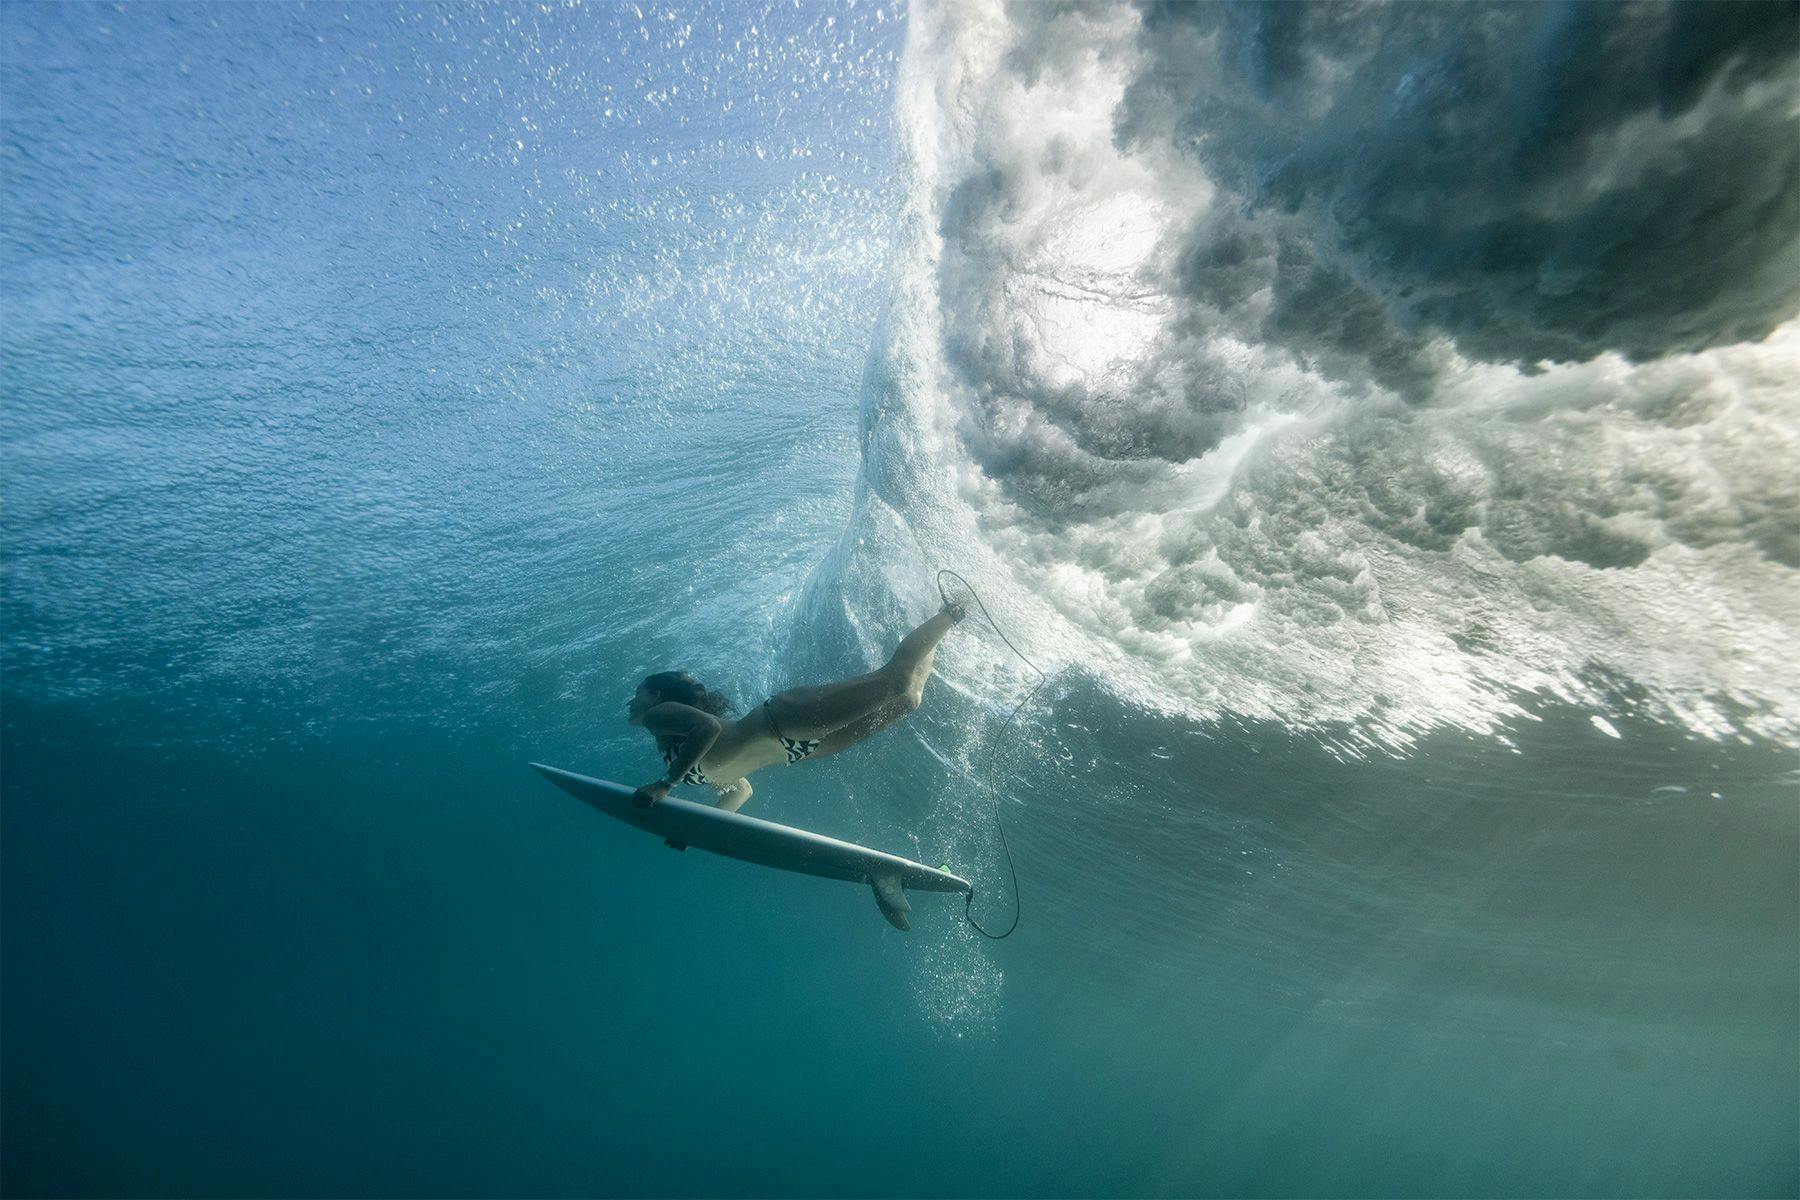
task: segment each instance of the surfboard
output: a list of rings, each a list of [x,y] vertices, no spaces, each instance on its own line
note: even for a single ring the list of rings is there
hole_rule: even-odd
[[[882,915],[901,931],[910,929],[905,889],[968,894],[973,890],[969,882],[946,871],[860,845],[751,816],[669,796],[648,808],[633,803],[634,788],[533,762],[532,767],[558,787],[607,816],[677,844],[776,869],[870,885]]]

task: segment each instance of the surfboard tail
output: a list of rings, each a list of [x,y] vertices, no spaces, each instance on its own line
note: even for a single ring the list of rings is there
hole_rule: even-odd
[[[871,882],[875,900],[882,914],[892,925],[903,931],[910,931],[910,925],[907,917],[910,907],[898,878],[890,875],[875,877]]]

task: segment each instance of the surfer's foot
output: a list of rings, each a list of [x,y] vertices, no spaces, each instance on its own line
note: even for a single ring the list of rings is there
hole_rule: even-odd
[[[941,576],[937,584],[944,603],[939,613],[950,618],[953,624],[962,622],[968,616],[972,606],[973,591],[959,578],[952,584],[946,585]]]

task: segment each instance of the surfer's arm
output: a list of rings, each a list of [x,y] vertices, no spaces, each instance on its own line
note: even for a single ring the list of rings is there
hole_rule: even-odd
[[[702,759],[716,741],[723,728],[723,724],[710,714],[693,707],[666,701],[645,712],[642,724],[651,732],[681,739],[681,748],[671,762],[665,779],[639,789],[636,798],[641,805],[653,804],[668,794],[669,789]]]
[[[682,722],[681,727],[668,730],[682,738],[681,747],[670,764],[666,779],[671,785],[680,780],[697,764],[701,761],[716,741],[723,727],[717,719],[699,710],[688,708],[688,714],[673,719]],[[688,707],[684,706],[666,705],[662,707]],[[650,725],[648,718],[644,724]]]
[[[738,811],[754,792],[746,778],[741,778],[734,783],[722,789],[716,807],[725,811]]]

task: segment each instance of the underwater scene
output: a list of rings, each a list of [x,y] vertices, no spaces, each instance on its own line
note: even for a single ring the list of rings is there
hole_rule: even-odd
[[[585,4],[4,4],[0,28],[0,1192],[20,1196],[1796,1196],[1800,1170],[1800,4],[1237,4],[627,0]],[[531,765],[622,784],[618,811],[596,812]],[[883,874],[896,858],[956,882],[942,893]]]

